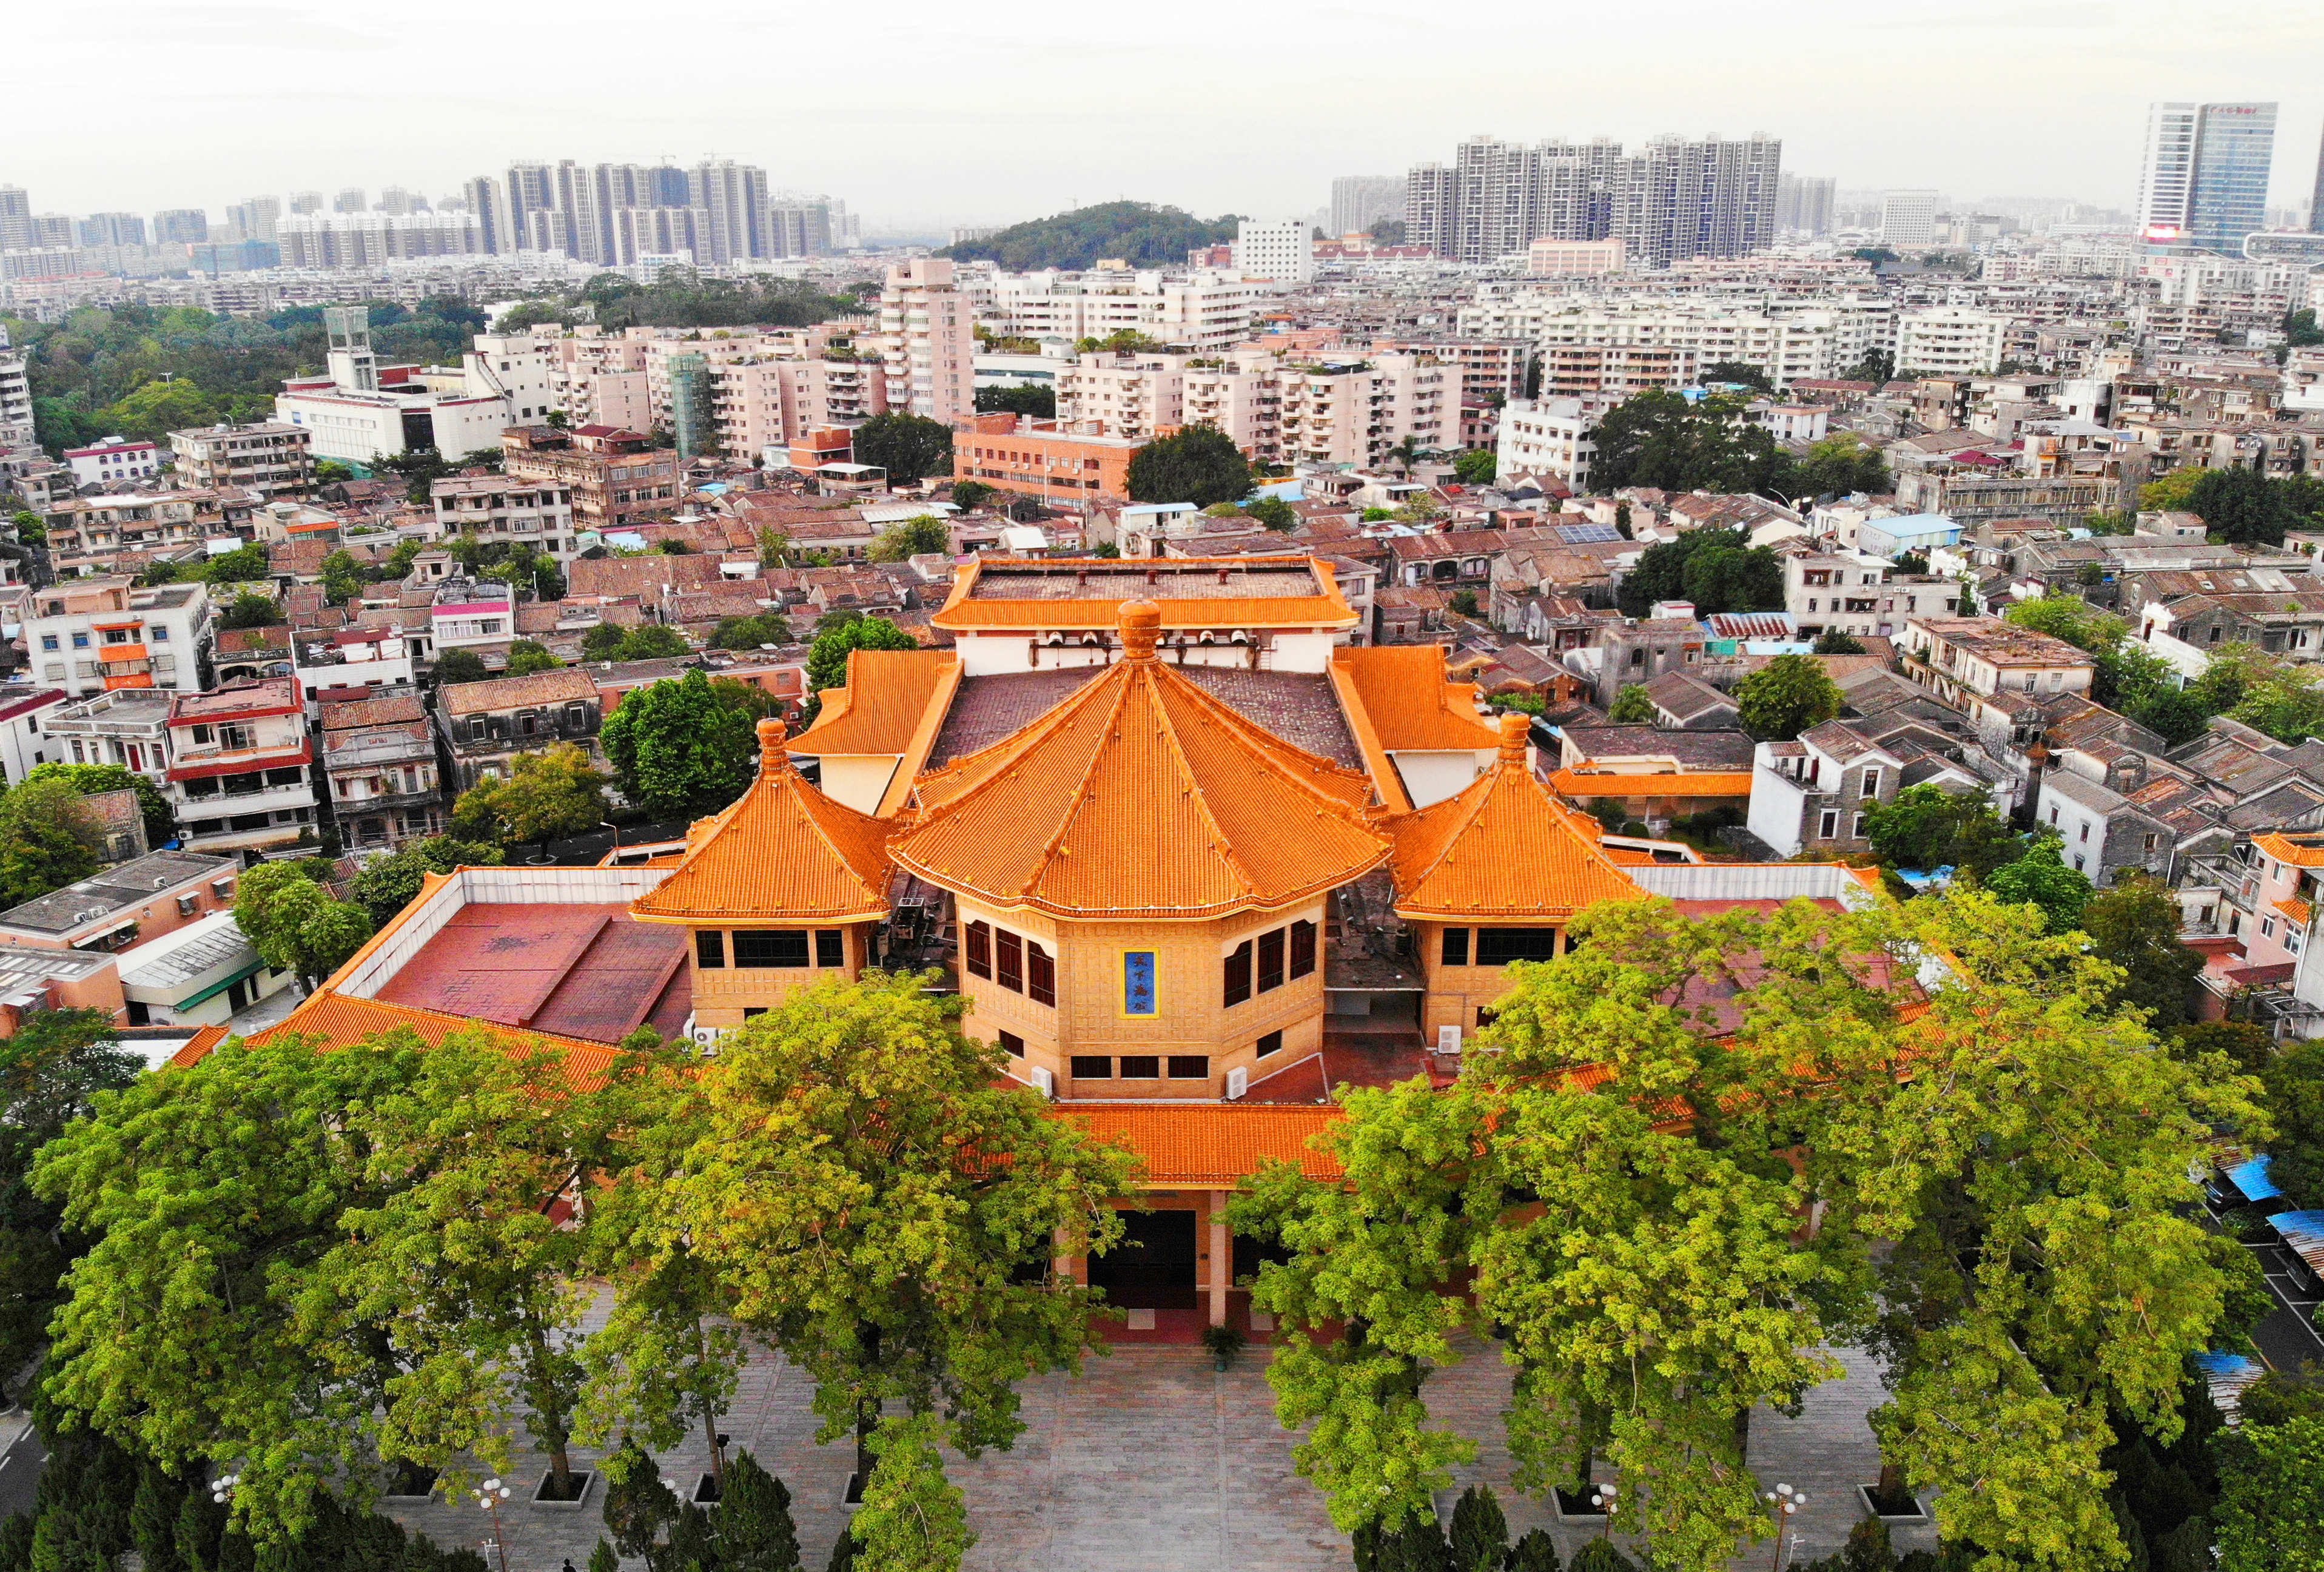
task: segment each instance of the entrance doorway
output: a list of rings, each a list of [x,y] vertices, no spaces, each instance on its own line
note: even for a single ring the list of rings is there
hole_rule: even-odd
[[[1090,1258],[1089,1285],[1104,1290],[1108,1302],[1115,1306],[1143,1308],[1194,1308],[1197,1304],[1197,1214],[1190,1209],[1122,1213],[1126,1234],[1107,1254]]]

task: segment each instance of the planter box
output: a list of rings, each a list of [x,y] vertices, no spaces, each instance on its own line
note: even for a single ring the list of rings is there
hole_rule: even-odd
[[[720,1498],[720,1492],[716,1475],[706,1472],[698,1475],[690,1498],[695,1504],[706,1507],[716,1504]]]
[[[1885,1523],[1902,1525],[1915,1525],[1930,1522],[1931,1516],[1926,1506],[1914,1498],[1915,1512],[1909,1513],[1884,1513],[1878,1511],[1874,1499],[1872,1487],[1859,1484],[1857,1488],[1867,1515],[1875,1517]]]
[[[538,1510],[562,1512],[578,1512],[585,1507],[591,1493],[595,1475],[593,1470],[576,1470],[580,1488],[571,1500],[547,1499],[546,1495],[554,1476],[552,1472],[545,1471],[530,1498],[530,1504]]]
[[[1591,1504],[1589,1489],[1572,1496],[1562,1487],[1552,1492],[1555,1520],[1563,1524],[1596,1528],[1604,1525],[1608,1513]]]
[[[431,1469],[420,1469],[414,1472],[424,1479],[424,1487],[416,1493],[401,1492],[395,1487],[407,1482],[400,1474],[391,1475],[387,1489],[383,1493],[383,1501],[392,1503],[416,1504],[434,1500],[438,1471]]]

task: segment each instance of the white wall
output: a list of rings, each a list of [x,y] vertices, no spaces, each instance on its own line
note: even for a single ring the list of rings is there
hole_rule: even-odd
[[[1754,770],[1747,821],[1748,829],[1780,858],[1796,855],[1802,848],[1802,821],[1806,791],[1803,786],[1763,765]]]
[[[1454,796],[1468,786],[1495,756],[1492,750],[1410,751],[1394,751],[1388,754],[1416,809]]]
[[[830,798],[867,815],[875,814],[901,756],[886,754],[859,755],[828,754],[821,756],[820,788]]]

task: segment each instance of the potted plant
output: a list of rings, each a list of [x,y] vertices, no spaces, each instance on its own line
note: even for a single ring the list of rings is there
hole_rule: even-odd
[[[1231,1368],[1237,1354],[1247,1345],[1248,1338],[1242,1331],[1231,1326],[1206,1326],[1202,1334],[1202,1343],[1213,1356],[1214,1370],[1223,1373]]]

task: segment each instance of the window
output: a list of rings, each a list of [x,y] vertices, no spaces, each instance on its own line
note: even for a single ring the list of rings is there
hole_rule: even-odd
[[[1470,930],[1466,928],[1448,928],[1443,930],[1441,960],[1444,966],[1464,966],[1470,964]]]
[[[1818,837],[1821,840],[1835,838],[1838,833],[1839,813],[1835,810],[1825,810],[1820,815]]]
[[[997,1040],[1004,1051],[1011,1057],[1021,1058],[1024,1054],[1024,1040],[1015,1034],[1004,1031],[997,1033]]]
[[[1070,1073],[1074,1079],[1112,1079],[1112,1061],[1110,1057],[1075,1055],[1070,1059]]]
[[[1854,815],[1850,838],[1860,839],[1866,838],[1868,815],[1861,811]]]
[[[1120,1059],[1120,1079],[1161,1079],[1161,1064],[1159,1055],[1124,1055]]]
[[[1555,957],[1555,929],[1535,928],[1478,929],[1475,952],[1478,966],[1503,966],[1517,960],[1545,961]]]
[[[86,649],[89,647],[90,642],[88,636],[86,633],[76,633],[71,635],[72,646],[76,649]]]
[[[2158,846],[2159,836],[2153,834],[2148,834],[2144,837],[2144,849],[2147,851],[2154,851]]]
[[[733,933],[733,963],[739,968],[805,968],[809,963],[807,930],[743,930]]]
[[[487,738],[488,724],[484,717],[479,717],[470,720],[470,741],[482,741]]]
[[[1281,988],[1285,980],[1285,929],[1277,929],[1263,933],[1258,940],[1258,988],[1261,993]]]
[[[1253,945],[1246,939],[1225,958],[1223,968],[1223,1005],[1230,1007],[1248,1001],[1251,995]]]
[[[1265,1058],[1280,1050],[1283,1045],[1283,1034],[1279,1030],[1264,1034],[1254,1044],[1255,1057]]]
[[[1167,1077],[1173,1079],[1207,1080],[1210,1074],[1210,1062],[1207,1056],[1196,1055],[1171,1055],[1167,1061]]]
[[[198,745],[210,744],[215,740],[216,733],[212,727],[205,725],[196,725],[191,728],[193,743]]]
[[[56,652],[60,650],[60,641],[58,636],[53,634],[42,635],[42,647],[44,651]]]
[[[981,920],[969,923],[965,935],[965,957],[967,968],[973,976],[987,978],[991,977],[991,929],[987,924]]]
[[[1863,771],[1859,795],[1868,798],[1877,797],[1882,773],[1878,768]]]
[[[1289,976],[1295,979],[1313,975],[1316,966],[1316,924],[1303,920],[1291,923],[1289,930]]]
[[[2054,804],[2050,809],[2049,821],[2054,827],[2060,823],[2060,808]]]
[[[2080,824],[2078,840],[2082,843],[2087,843],[2089,839],[2091,826],[2089,822],[2086,820]]]
[[[1023,992],[1023,941],[1020,936],[1008,930],[998,930],[996,980],[1001,986],[1013,991]]]
[[[1028,995],[1035,1003],[1055,1006],[1055,960],[1040,944],[1028,940],[1027,946],[1027,976]]]
[[[2267,938],[2274,937],[2275,923],[2273,919],[2270,917],[2262,920],[2260,926],[2262,936]]]
[[[840,967],[845,965],[845,935],[843,929],[831,929],[816,930],[816,963],[818,967]]]
[[[698,968],[718,969],[725,966],[725,943],[724,931],[716,930],[700,930],[696,935],[696,965]]]

